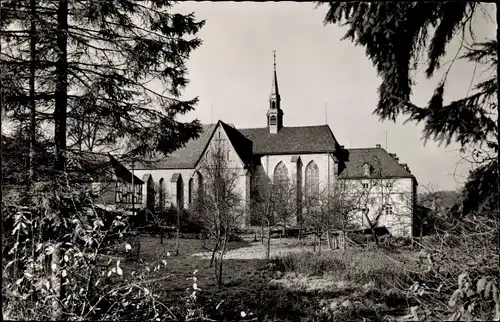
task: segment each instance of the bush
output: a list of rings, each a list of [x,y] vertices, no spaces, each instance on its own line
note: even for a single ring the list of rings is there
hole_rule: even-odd
[[[383,287],[392,286],[403,282],[408,283],[412,282],[409,276],[406,272],[403,264],[398,264],[377,252],[370,250],[347,250],[344,252],[306,253],[293,253],[281,258],[272,259],[275,269],[280,271],[301,273],[309,275],[328,275],[340,280],[349,281],[361,284],[365,284],[371,282],[375,283],[378,287]]]
[[[155,291],[155,283],[150,283],[150,276],[164,264],[160,258],[144,270],[137,270],[133,275],[125,277],[121,264],[123,258],[108,255],[107,251],[115,245],[122,245],[124,252],[132,248],[122,244],[123,240],[130,230],[125,217],[118,215],[110,216],[94,207],[87,191],[76,184],[70,185],[60,185],[56,182],[40,183],[35,186],[31,201],[24,200],[15,194],[3,199],[3,219],[13,224],[8,231],[3,231],[4,235],[12,236],[5,245],[2,277],[3,315],[4,319],[37,320],[55,319],[84,320],[102,319],[107,320],[132,319],[168,319],[172,318],[167,307],[158,302],[158,295]],[[59,288],[65,290],[60,293]]]
[[[411,296],[416,297],[421,305],[414,310],[414,317],[427,320],[435,319],[444,320],[500,320],[500,296],[499,289],[500,275],[498,247],[498,221],[489,218],[495,217],[490,214],[478,214],[466,218],[462,218],[453,224],[453,228],[442,234],[433,236],[423,241],[423,248],[421,252],[421,274],[417,275],[411,288]]]

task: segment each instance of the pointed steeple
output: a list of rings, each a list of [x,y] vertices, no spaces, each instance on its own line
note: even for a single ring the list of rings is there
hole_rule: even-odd
[[[270,133],[275,134],[283,127],[283,111],[281,110],[280,103],[281,100],[279,92],[278,85],[276,67],[276,58],[275,51],[273,51],[274,65],[273,77],[271,93],[270,98],[270,104],[269,109],[267,113],[267,122],[269,129]]]
[[[272,84],[271,97],[279,97],[279,93],[277,77],[276,68],[276,58],[275,51],[273,51],[274,65],[273,77]]]

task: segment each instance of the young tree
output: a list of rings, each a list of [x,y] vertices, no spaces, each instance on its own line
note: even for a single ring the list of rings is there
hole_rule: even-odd
[[[500,199],[498,193],[500,185],[500,155],[497,150],[500,143],[500,125],[498,97],[498,74],[493,74],[476,84],[471,94],[461,99],[444,104],[444,91],[450,66],[436,90],[427,107],[418,107],[410,101],[413,83],[413,75],[419,67],[419,61],[426,50],[427,66],[426,74],[429,79],[441,66],[440,62],[447,52],[446,47],[455,37],[463,42],[470,37],[474,42],[473,25],[474,18],[488,11],[484,4],[475,2],[445,2],[353,3],[331,2],[324,22],[348,26],[348,30],[344,38],[364,47],[382,79],[379,89],[379,103],[374,112],[383,120],[396,120],[397,115],[407,115],[409,121],[424,122],[424,139],[433,138],[448,145],[453,139],[464,148],[486,146],[494,155],[469,176],[466,188],[463,213],[470,213],[480,208],[486,202],[500,210]],[[475,63],[487,70],[497,70],[498,58],[498,42],[500,35],[498,24],[500,16],[497,4],[496,8],[497,32],[496,39],[472,45],[461,57]]]
[[[262,230],[267,230],[266,243],[265,259],[270,260],[271,236],[273,228],[280,227],[284,233],[296,214],[295,190],[288,180],[276,180],[272,182],[262,182],[262,180],[255,179],[254,190],[252,203],[252,210],[254,214],[254,219],[262,228]]]
[[[342,232],[340,243],[343,249],[345,246],[345,241],[346,233],[358,226],[355,220],[356,218],[356,211],[358,211],[360,206],[358,195],[351,193],[353,191],[352,182],[342,180],[338,182],[330,189],[330,193],[324,191],[321,196],[322,210],[327,212],[327,219],[325,225],[328,245],[331,249],[332,247],[330,231],[333,230]]]
[[[245,212],[244,201],[242,197],[242,191],[239,191],[238,184],[242,176],[241,169],[233,168],[227,158],[228,154],[228,148],[224,143],[222,139],[214,140],[200,162],[199,169],[204,178],[204,186],[202,194],[197,199],[196,206],[196,212],[199,220],[203,222],[204,226],[209,232],[215,243],[212,251],[211,266],[215,263],[215,273],[219,287],[222,287],[223,265],[223,259],[231,231],[238,226]]]

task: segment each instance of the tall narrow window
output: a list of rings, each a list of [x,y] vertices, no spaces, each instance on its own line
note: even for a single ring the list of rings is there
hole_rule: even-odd
[[[146,190],[147,192],[146,199],[146,203],[147,207],[150,211],[154,211],[155,203],[155,191],[153,178],[150,174],[147,181],[147,186]]]
[[[314,161],[312,161],[306,166],[305,173],[305,189],[306,197],[311,198],[317,198],[319,195],[319,169],[317,165]]]
[[[285,187],[289,182],[288,174],[288,170],[286,166],[283,162],[279,162],[274,171],[274,183],[279,186],[281,187]]]
[[[193,198],[193,180],[194,182],[193,178],[190,178],[188,184],[188,201],[189,205],[191,205]]]
[[[164,211],[165,201],[165,185],[164,180],[162,177],[159,181],[159,205],[160,211]]]
[[[196,172],[197,184],[197,197],[200,201],[203,196],[203,187],[204,189],[203,177],[199,171]]]
[[[179,176],[176,187],[177,187],[177,205],[178,209],[180,209],[184,208],[184,185],[183,181],[182,176]]]

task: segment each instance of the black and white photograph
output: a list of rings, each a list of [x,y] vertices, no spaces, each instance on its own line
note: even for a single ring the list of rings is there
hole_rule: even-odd
[[[97,0],[0,0],[0,54],[2,265],[2,318],[6,321],[366,321],[395,322],[418,321],[500,321],[500,108],[498,98],[498,43],[500,36],[498,4],[491,2],[442,1],[368,2]]]

